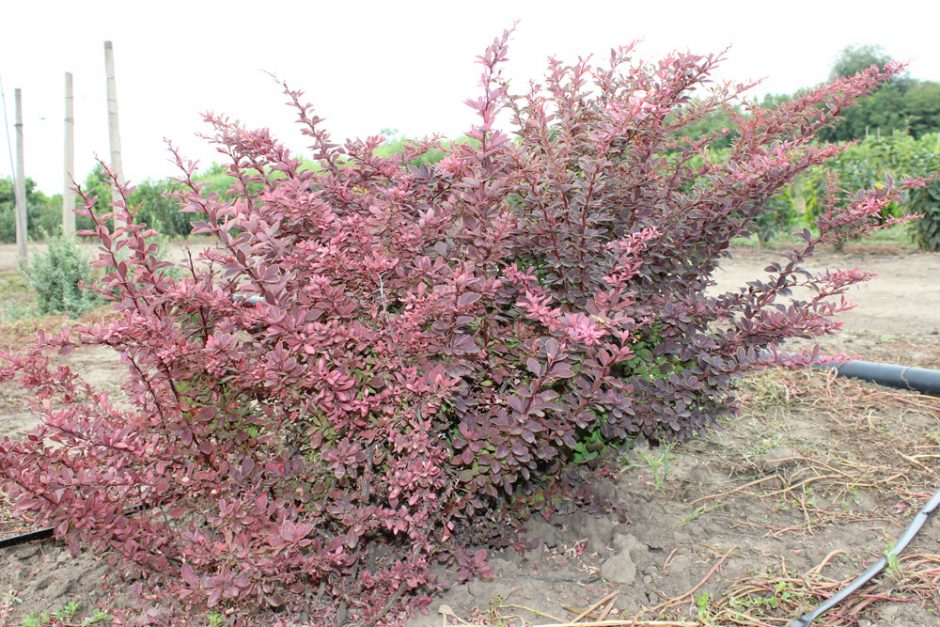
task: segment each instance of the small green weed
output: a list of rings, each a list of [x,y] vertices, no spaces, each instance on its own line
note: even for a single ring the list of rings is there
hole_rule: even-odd
[[[74,625],[79,618],[79,611],[81,607],[81,602],[73,599],[57,610],[33,612],[22,619],[19,627],[44,627],[66,623]],[[90,615],[82,619],[78,624],[84,627],[109,623],[113,620],[111,615],[104,611],[96,608]]]
[[[72,619],[77,613],[80,608],[80,602],[76,600],[72,600],[60,609],[53,612],[53,616],[56,620],[65,621]]]
[[[225,618],[223,614],[217,611],[210,611],[207,616],[208,623],[208,627],[227,627],[228,623],[227,619]]]
[[[97,624],[110,623],[112,619],[111,615],[104,611],[96,608],[92,613],[92,615],[82,620],[80,624],[83,627]]]
[[[720,503],[715,503],[713,504],[707,504],[699,506],[681,519],[681,525],[684,526],[696,520],[704,514],[721,508],[724,504]]]
[[[843,494],[840,504],[843,513],[849,513],[852,509],[852,503],[856,507],[860,506],[863,502],[863,499],[857,486],[849,486],[847,493]]]
[[[902,574],[902,568],[894,544],[892,543],[885,548],[884,555],[887,561],[886,574],[890,577],[896,580],[901,578]]]
[[[703,592],[693,598],[697,609],[697,617],[700,622],[707,627],[709,627],[714,624],[714,614],[710,607],[714,597],[710,592]]]
[[[750,594],[739,597],[730,597],[728,605],[730,610],[735,613],[735,618],[752,617],[762,617],[767,616],[783,607],[788,607],[795,604],[800,605],[807,595],[794,589],[791,583],[782,580],[774,585],[772,594]]]
[[[638,453],[639,457],[649,468],[653,476],[655,488],[658,490],[662,489],[671,471],[671,464],[674,459],[672,451],[674,447],[674,443],[669,443],[661,446],[659,453],[642,451]]]

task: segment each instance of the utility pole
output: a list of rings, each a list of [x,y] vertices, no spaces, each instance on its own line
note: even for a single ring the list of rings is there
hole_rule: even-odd
[[[65,72],[65,99],[64,176],[64,180],[62,212],[62,232],[64,237],[72,240],[75,236],[75,197],[73,189],[74,165],[74,149],[73,78],[71,72]]]
[[[16,211],[15,220],[18,257],[21,262],[26,262],[28,253],[27,244],[27,226],[25,180],[25,169],[22,100],[22,92],[21,88],[15,88],[15,129],[17,152],[17,170],[15,186],[15,197]]]
[[[121,144],[118,117],[118,109],[115,76],[113,48],[111,41],[105,41],[104,45],[105,57],[105,65],[107,81],[107,99],[109,136],[111,161],[110,167],[118,181],[123,182],[123,170],[121,152]],[[116,203],[120,198],[116,185],[112,190],[112,200]]]

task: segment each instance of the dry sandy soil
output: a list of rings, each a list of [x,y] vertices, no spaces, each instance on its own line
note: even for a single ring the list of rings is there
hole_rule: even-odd
[[[854,332],[872,332],[881,336],[890,335],[930,336],[940,334],[940,254],[912,253],[902,255],[876,254],[852,255],[818,254],[806,265],[809,270],[818,270],[854,267],[876,273],[876,278],[857,287],[850,293],[849,298],[860,306],[842,316],[846,330]],[[737,250],[732,259],[726,261],[715,275],[718,290],[724,291],[734,289],[757,277],[770,261],[781,261],[780,257],[771,253],[746,250]]]
[[[604,620],[690,627],[694,625],[783,625],[818,604],[883,555],[927,498],[940,486],[940,400],[813,372],[770,371],[750,378],[741,386],[744,412],[705,437],[670,448],[638,446],[621,454],[621,471],[597,488],[627,504],[627,519],[574,512],[529,523],[529,535],[539,546],[524,552],[509,550],[493,555],[494,579],[455,587],[434,599],[426,615],[410,620],[408,627],[431,627],[467,623],[482,625],[569,624],[580,611],[597,604],[580,622]],[[823,346],[869,359],[940,369],[940,255],[821,255],[810,267],[858,267],[879,273],[880,277],[851,293],[859,308],[844,316],[845,332]],[[54,543],[37,543],[0,551],[0,593],[13,592],[21,604],[0,596],[0,614],[15,624],[29,611],[55,609],[76,598],[86,609],[121,606],[125,598],[110,596],[123,585],[113,570],[92,554],[73,559]],[[889,571],[815,624],[832,626],[899,627],[940,624],[940,520],[935,516]],[[756,277],[775,256],[768,252],[739,251],[715,275],[720,288],[735,288]],[[83,351],[70,358],[81,372],[102,386],[116,390],[122,367],[105,351]],[[0,387],[0,434],[21,433],[31,422],[19,391]]]

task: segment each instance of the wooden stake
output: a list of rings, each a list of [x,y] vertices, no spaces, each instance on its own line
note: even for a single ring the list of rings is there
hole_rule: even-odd
[[[18,258],[24,263],[27,259],[28,254],[27,243],[27,227],[26,204],[23,120],[22,103],[22,89],[15,88],[15,129],[17,152],[17,169],[15,187],[15,198],[16,210],[15,221]]]
[[[62,232],[65,237],[71,239],[75,237],[75,197],[73,189],[74,165],[74,145],[73,78],[71,73],[65,72],[65,99],[64,176],[62,212]]]
[[[110,167],[117,179],[124,182],[118,114],[118,109],[115,76],[113,47],[111,41],[106,41],[104,45],[105,55],[105,65],[107,81],[107,96],[108,118],[109,137],[111,161]],[[116,186],[112,191],[112,198],[115,203],[120,199]]]

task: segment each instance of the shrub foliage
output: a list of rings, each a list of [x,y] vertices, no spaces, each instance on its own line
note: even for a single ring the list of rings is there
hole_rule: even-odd
[[[921,217],[913,225],[913,233],[916,241],[921,249],[934,252],[940,252],[940,180],[933,180],[926,186],[915,190],[911,197],[911,210],[918,213]]]
[[[87,256],[75,241],[60,236],[47,240],[47,250],[43,253],[38,254],[27,270],[31,285],[37,292],[39,311],[43,314],[66,314],[73,317],[77,317],[102,302],[94,292],[83,288],[87,284],[92,284],[95,278]]]
[[[817,233],[741,291],[712,296],[710,276],[733,237],[752,230],[768,199],[798,174],[829,159],[838,149],[811,144],[815,132],[898,69],[871,69],[779,106],[737,117],[728,157],[715,161],[696,158],[725,133],[685,138],[680,131],[737,98],[747,87],[708,84],[719,57],[674,54],[654,64],[631,61],[631,48],[616,49],[605,65],[551,63],[543,86],[515,96],[499,73],[507,53],[507,33],[482,54],[482,94],[468,103],[480,117],[465,143],[418,142],[395,154],[379,156],[380,136],[336,146],[300,93],[285,88],[319,167],[310,169],[265,131],[249,131],[221,117],[207,116],[237,187],[227,195],[204,192],[181,157],[184,211],[195,213],[194,232],[213,236],[218,243],[173,275],[155,255],[154,232],[135,222],[126,201],[115,203],[116,228],[109,232],[110,215],[87,210],[102,245],[100,294],[113,302],[117,317],[106,323],[43,336],[26,355],[7,355],[0,379],[18,378],[36,392],[35,412],[43,422],[27,439],[0,443],[0,480],[22,513],[48,523],[76,549],[86,545],[109,549],[148,578],[147,590],[184,608],[216,607],[244,620],[264,608],[303,608],[313,624],[396,621],[445,581],[433,575],[436,563],[450,564],[459,577],[487,573],[483,545],[504,542],[504,523],[584,486],[580,470],[589,443],[692,435],[734,408],[733,377],[776,361],[762,351],[790,337],[814,337],[839,327],[830,317],[848,307],[841,294],[866,276],[853,270],[812,274],[800,267],[805,258],[839,232],[878,229],[880,211],[903,192],[892,185],[870,191],[821,213]],[[128,364],[127,404],[116,404],[46,355],[48,349],[106,344]],[[415,161],[435,148],[448,153],[438,164]],[[811,287],[812,297],[789,298],[796,286]],[[498,116],[514,126],[514,136],[499,130]],[[705,86],[707,97],[693,101],[691,95]]]

